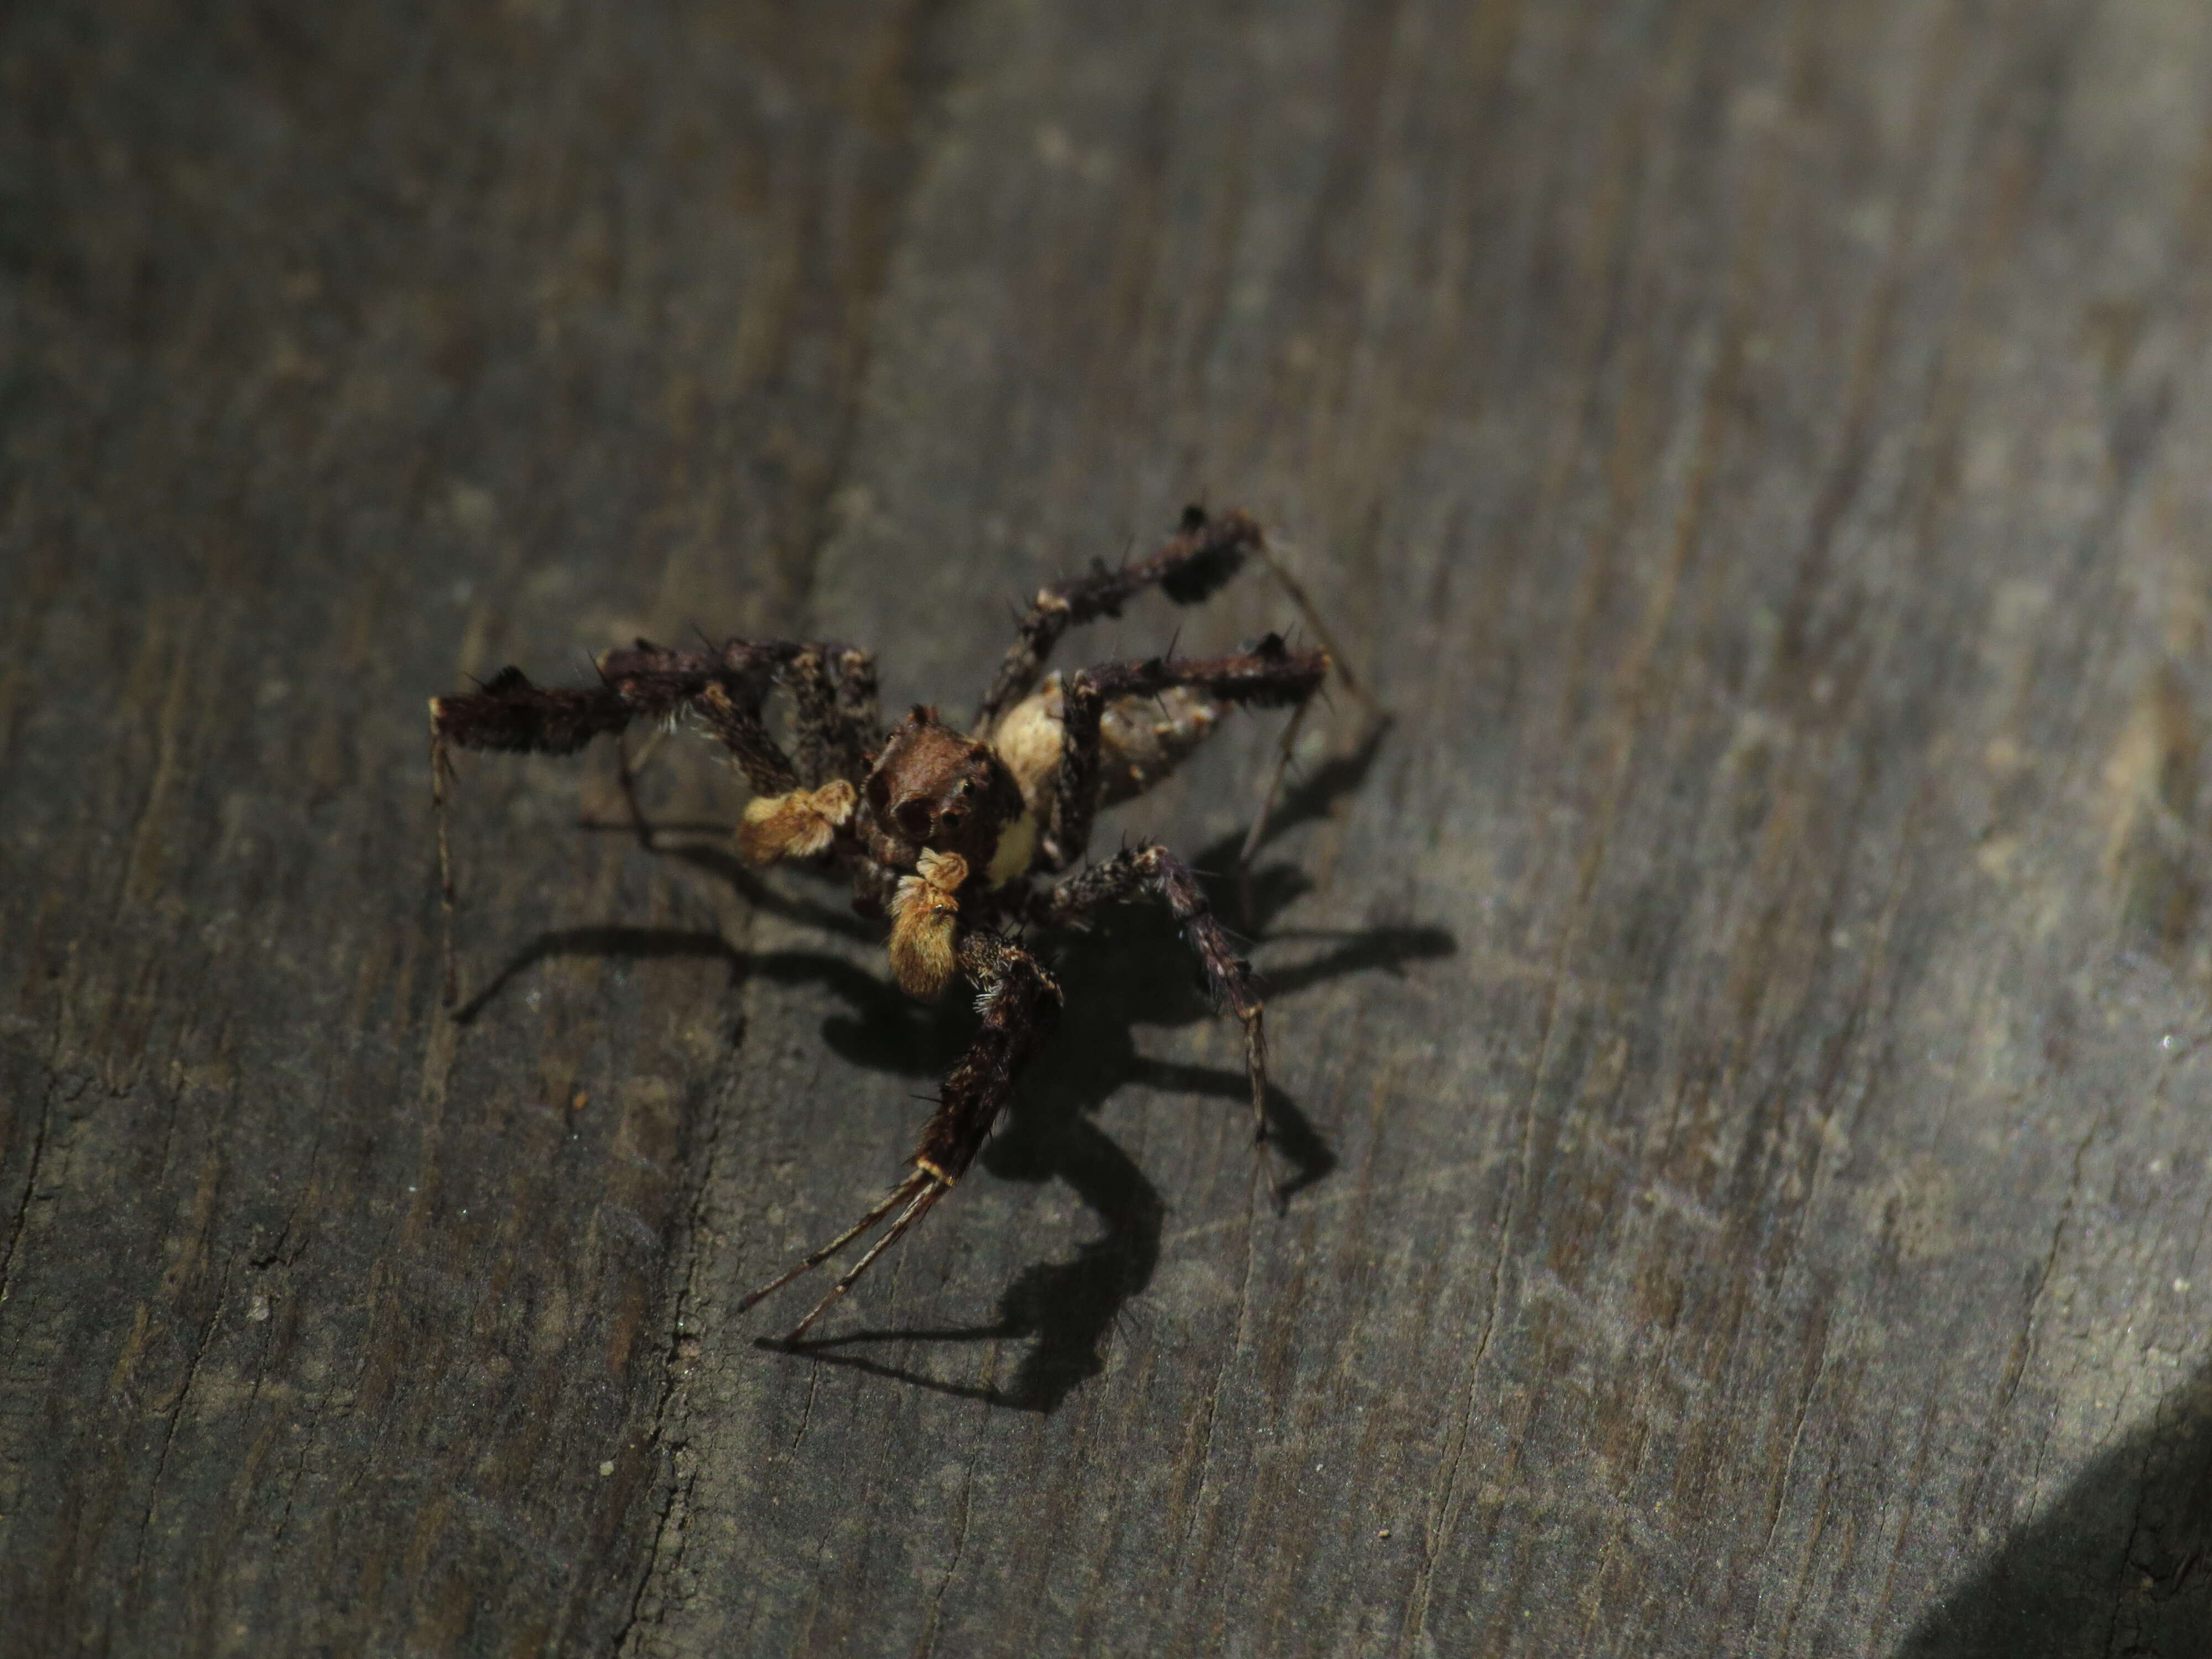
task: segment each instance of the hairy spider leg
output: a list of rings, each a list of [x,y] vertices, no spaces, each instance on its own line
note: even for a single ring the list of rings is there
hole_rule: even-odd
[[[1054,646],[1068,629],[1119,614],[1123,603],[1156,584],[1178,605],[1204,602],[1238,573],[1247,555],[1264,546],[1263,532],[1251,517],[1236,510],[1213,520],[1194,505],[1185,509],[1177,533],[1151,556],[1115,568],[1096,567],[1089,574],[1063,580],[1038,592],[982,701],[970,729],[973,736],[986,736],[1004,713],[1033,690]]]
[[[1084,856],[1098,806],[1101,718],[1107,704],[1126,696],[1154,696],[1174,687],[1190,687],[1217,702],[1260,708],[1304,706],[1330,672],[1331,660],[1323,649],[1291,649],[1272,634],[1252,651],[1216,658],[1109,662],[1078,671],[1066,678],[1062,696],[1063,732],[1056,794],[1034,867],[1043,872],[1066,870]]]
[[[937,1178],[926,1170],[915,1168],[854,1224],[823,1246],[805,1255],[779,1276],[741,1297],[739,1310],[748,1310],[771,1294],[837,1255],[921,1188],[935,1183]]]
[[[1267,1161],[1267,1066],[1261,984],[1250,963],[1237,953],[1190,866],[1162,845],[1149,843],[1130,848],[1061,882],[1037,899],[1034,913],[1036,921],[1049,927],[1079,926],[1110,904],[1151,899],[1166,905],[1202,965],[1208,990],[1217,1005],[1235,1013],[1243,1029],[1255,1146],[1279,1203],[1283,1192]]]
[[[627,731],[616,735],[617,785],[628,816],[629,827],[641,848],[649,853],[656,850],[653,827],[644,813],[636,786],[668,734],[665,726],[653,731],[633,757]],[[580,827],[594,828],[593,817],[587,814],[580,819]]]
[[[849,777],[857,786],[864,781],[873,756],[884,744],[877,668],[872,653],[857,647],[832,647],[830,657],[837,671],[836,705],[844,726]]]
[[[727,746],[757,793],[771,796],[842,778],[856,785],[865,779],[871,751],[882,743],[875,665],[869,652],[835,642],[732,641],[702,653],[665,651],[641,641],[635,650],[604,653],[598,665],[607,682],[653,694],[655,676],[672,678],[676,705],[659,711],[671,716],[687,708]],[[779,686],[792,696],[794,756],[788,756],[767,734],[762,710],[770,690]]]
[[[1063,996],[1056,981],[1029,952],[995,934],[975,933],[963,936],[957,948],[960,970],[981,992],[977,1002],[984,1024],[968,1050],[946,1075],[939,1104],[910,1158],[911,1171],[852,1227],[743,1299],[747,1310],[848,1246],[902,1202],[905,1206],[884,1233],[783,1339],[794,1343],[957,1182],[975,1158],[1008,1101],[1018,1077],[1059,1013]]]
[[[1204,602],[1239,573],[1247,556],[1257,556],[1303,617],[1352,695],[1379,718],[1382,706],[1346,665],[1315,604],[1275,552],[1256,520],[1239,510],[1211,519],[1201,506],[1186,507],[1176,534],[1149,557],[1114,568],[1095,568],[1089,574],[1064,580],[1041,590],[1024,618],[970,727],[973,736],[987,736],[1006,711],[1034,689],[1057,641],[1071,628],[1120,614],[1122,604],[1154,584],[1179,606]]]
[[[876,672],[872,654],[857,647],[835,644],[810,644],[799,648],[777,669],[776,680],[790,690],[793,700],[793,738],[798,775],[802,784],[811,788],[840,777],[857,787],[865,781],[873,752],[883,744]]]
[[[1251,826],[1237,857],[1237,869],[1249,889],[1250,862],[1265,837],[1266,829],[1280,793],[1303,724],[1314,704],[1310,696],[1296,706],[1279,740],[1276,756]],[[1242,902],[1248,915],[1251,908],[1249,891]]]
[[[1317,607],[1280,559],[1278,549],[1263,538],[1255,550],[1269,572],[1298,610],[1309,628],[1331,658],[1334,667],[1352,696],[1368,710],[1371,719],[1388,720],[1388,712],[1378,698],[1354,675],[1344,654],[1328,631]]]
[[[599,659],[600,684],[580,688],[540,687],[511,665],[476,690],[429,700],[429,753],[444,925],[442,958],[445,1001],[450,1007],[459,998],[453,932],[455,902],[447,806],[453,749],[557,755],[573,754],[600,735],[620,734],[636,720],[668,721],[690,711],[726,746],[756,791],[779,793],[796,786],[792,764],[760,722],[760,708],[779,659],[799,647],[758,646],[734,639],[710,653],[668,651],[641,641],[634,649],[607,652]]]

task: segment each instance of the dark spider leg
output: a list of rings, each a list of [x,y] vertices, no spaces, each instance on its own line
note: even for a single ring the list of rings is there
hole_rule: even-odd
[[[1120,613],[1121,605],[1155,583],[1178,605],[1202,602],[1237,574],[1246,556],[1265,546],[1257,522],[1239,511],[1212,520],[1195,506],[1186,508],[1178,533],[1149,557],[1111,570],[1100,565],[1087,574],[1042,589],[1019,627],[1018,641],[1008,650],[970,727],[973,735],[985,736],[1007,709],[1034,689],[1050,652],[1068,629]]]
[[[1261,983],[1249,962],[1237,954],[1189,866],[1161,845],[1147,844],[1129,848],[1060,883],[1036,900],[1034,918],[1047,927],[1078,926],[1108,905],[1150,896],[1167,905],[1202,964],[1207,986],[1217,1005],[1233,1011],[1243,1027],[1256,1148],[1267,1165],[1266,1051]],[[1282,1188],[1269,1170],[1269,1180],[1280,1202]]]
[[[795,787],[790,763],[761,725],[758,713],[779,649],[733,640],[711,653],[672,653],[640,641],[635,649],[607,652],[599,659],[600,684],[575,689],[537,686],[518,668],[508,666],[477,690],[429,700],[429,743],[433,806],[436,819],[444,934],[441,955],[446,1004],[459,1000],[453,933],[455,906],[447,809],[452,749],[561,755],[576,752],[599,736],[621,733],[636,720],[671,720],[690,709],[726,744],[757,791],[777,794]]]
[[[836,707],[835,690],[819,648],[810,646],[793,658],[778,677],[792,694],[794,702],[793,729],[795,768],[802,787],[815,788],[833,777],[848,775],[849,765],[844,751],[844,728]]]
[[[635,758],[630,755],[627,732],[616,736],[617,783],[625,807],[632,831],[641,848],[649,853],[656,850],[653,828],[645,815],[638,794],[637,783],[666,734],[665,727],[651,733]],[[595,827],[595,819],[589,814],[580,819],[580,827]]]
[[[902,1202],[905,1206],[883,1235],[783,1339],[794,1343],[894,1243],[929,1211],[969,1167],[1011,1096],[1015,1081],[1058,1013],[1062,1000],[1059,986],[1029,952],[994,935],[975,933],[963,937],[957,948],[961,972],[980,988],[983,1026],[967,1052],[947,1075],[936,1111],[910,1158],[911,1171],[852,1227],[743,1299],[741,1308],[747,1309],[848,1246]]]
[[[871,753],[883,743],[873,658],[866,651],[832,643],[803,647],[779,668],[777,679],[792,691],[794,702],[793,733],[799,779],[811,788],[836,777],[859,786],[866,779]]]
[[[837,708],[844,722],[853,770],[848,775],[856,785],[863,781],[872,756],[884,744],[877,671],[872,653],[856,647],[844,647],[834,656],[837,674]]]
[[[772,795],[842,777],[857,784],[866,775],[869,752],[881,743],[874,664],[869,653],[841,644],[732,641],[712,653],[659,652],[641,644],[638,651],[606,653],[600,660],[602,674],[627,686],[660,672],[678,681],[678,690],[705,702],[693,710],[731,750],[758,794]],[[767,734],[761,711],[770,687],[781,685],[793,696],[796,765]]]
[[[447,811],[447,785],[453,775],[450,747],[521,752],[571,754],[603,733],[621,732],[638,713],[621,693],[610,684],[575,689],[537,688],[520,669],[509,666],[476,692],[429,700],[432,799],[436,826],[444,928],[441,957],[444,1001],[450,1007],[459,998],[453,937],[455,902]]]
[[[1292,756],[1298,733],[1313,705],[1310,698],[1297,703],[1280,738],[1274,763],[1251,828],[1237,857],[1237,869],[1248,877],[1251,860],[1264,838],[1267,824],[1281,791]],[[1249,910],[1249,900],[1244,907]]]
[[[1083,856],[1099,804],[1100,719],[1105,706],[1121,696],[1154,696],[1172,687],[1193,687],[1217,702],[1264,708],[1304,704],[1322,683],[1331,665],[1328,653],[1319,649],[1291,650],[1272,634],[1251,652],[1218,658],[1111,662],[1078,671],[1067,678],[1063,687],[1063,738],[1055,797],[1036,865],[1041,869],[1064,870]]]
[[[1263,540],[1255,550],[1267,569],[1293,602],[1320,642],[1351,695],[1368,709],[1370,718],[1387,720],[1389,715],[1377,697],[1355,676],[1305,590],[1278,558],[1276,551]]]
[[[604,682],[631,704],[637,716],[672,723],[688,713],[726,747],[757,794],[771,795],[789,792],[799,782],[790,758],[767,731],[762,718],[763,705],[781,665],[804,648],[788,642],[750,642],[732,639],[716,649],[701,653],[665,650],[641,641],[635,649],[604,652],[597,663]]]
[[[437,726],[438,703],[433,700],[430,753],[431,787],[440,876],[442,922],[441,961],[443,1005],[450,1009],[458,1000],[458,982],[454,939],[455,891],[452,869],[446,784],[453,769]]]

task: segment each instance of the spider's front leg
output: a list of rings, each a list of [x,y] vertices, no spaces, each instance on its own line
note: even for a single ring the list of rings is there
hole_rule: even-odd
[[[1131,848],[1062,882],[1036,899],[1034,915],[1039,923],[1054,927],[1079,926],[1108,905],[1150,898],[1166,905],[1203,967],[1207,987],[1217,1004],[1234,1012],[1243,1028],[1255,1144],[1264,1158],[1267,1138],[1266,1048],[1261,982],[1249,962],[1237,953],[1219,921],[1213,915],[1194,870],[1164,847],[1150,843]]]
[[[896,1211],[891,1224],[783,1340],[795,1343],[874,1263],[930,1210],[969,1167],[1011,1096],[1016,1080],[1060,1012],[1063,997],[1058,984],[1033,957],[1007,939],[974,933],[961,938],[951,951],[959,972],[977,987],[983,1026],[967,1052],[946,1076],[936,1111],[910,1158],[911,1170],[852,1226],[743,1299],[745,1310],[835,1255]],[[953,912],[936,910],[949,931]],[[908,879],[929,886],[927,876]]]
[[[833,644],[811,644],[799,647],[778,669],[777,680],[790,690],[793,699],[793,734],[798,772],[803,783],[811,787],[840,778],[857,787],[865,780],[872,754],[884,742],[879,712],[877,672],[872,654],[854,647]]]
[[[1354,697],[1377,716],[1384,711],[1344,662],[1316,605],[1279,559],[1256,520],[1235,509],[1212,517],[1200,505],[1185,508],[1176,534],[1148,557],[1113,568],[1097,563],[1089,574],[1048,586],[1037,593],[980,706],[970,731],[985,738],[1036,685],[1053,648],[1069,629],[1120,615],[1122,604],[1155,585],[1178,606],[1202,603],[1237,574],[1249,558],[1256,558],[1273,576],[1332,659],[1332,665]]]
[[[638,720],[672,726],[687,715],[723,745],[755,793],[738,836],[739,851],[752,863],[813,855],[826,848],[848,817],[872,751],[882,743],[874,664],[867,653],[848,646],[733,639],[704,651],[674,651],[642,641],[598,658],[599,684],[543,688],[511,666],[475,690],[430,699],[430,757],[445,928],[443,957],[446,1001],[458,1000],[452,921],[455,905],[447,800],[453,749],[567,756],[603,735],[620,736]],[[793,696],[797,764],[768,732],[763,716],[764,701],[776,685]],[[635,769],[625,754],[619,763],[619,780],[641,840],[647,840],[635,793]]]
[[[429,699],[430,769],[445,926],[442,954],[445,1002],[450,1006],[459,996],[453,932],[455,899],[447,817],[447,792],[453,749],[561,756],[577,752],[599,736],[621,734],[635,720],[671,721],[690,712],[726,746],[757,793],[775,795],[793,789],[797,781],[791,762],[762,726],[761,706],[779,661],[778,649],[734,639],[712,652],[667,651],[641,640],[633,649],[605,652],[599,659],[599,684],[574,688],[538,686],[519,668],[509,666],[473,691]]]
[[[775,682],[792,692],[796,788],[758,794],[746,805],[737,836],[737,849],[745,862],[758,867],[785,858],[810,859],[830,850],[853,819],[859,788],[867,777],[876,751],[883,744],[873,657],[865,651],[846,646],[812,644],[782,647],[774,672]]]
[[[1033,689],[1053,648],[1067,629],[1104,617],[1118,617],[1123,603],[1157,584],[1177,605],[1203,602],[1237,574],[1249,554],[1264,550],[1265,538],[1255,520],[1237,510],[1211,519],[1202,507],[1187,507],[1176,534],[1151,556],[1115,568],[1095,568],[1091,574],[1048,586],[1037,594],[981,705],[970,729],[979,737],[988,733],[1001,716]]]

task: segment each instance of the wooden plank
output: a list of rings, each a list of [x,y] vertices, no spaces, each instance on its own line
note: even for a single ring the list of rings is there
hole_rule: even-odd
[[[2190,0],[1340,5],[1085,8],[968,4],[343,13],[343,22],[21,8],[0,25],[2,783],[9,873],[0,914],[0,1597],[41,1645],[129,1652],[2203,1653],[2211,1432],[2203,884],[2207,227],[2212,31]],[[739,1296],[881,1188],[969,1018],[906,1002],[834,890],[733,871],[731,787],[690,744],[650,775],[659,856],[609,830],[609,764],[469,764],[458,801],[471,1017],[441,1018],[418,699],[512,659],[544,678],[638,631],[836,635],[879,647],[890,698],[967,702],[1006,639],[1005,602],[1158,532],[1194,496],[1260,512],[1399,718],[1357,762],[1352,708],[1313,742],[1300,806],[1261,860],[1276,1075],[1314,1176],[1279,1218],[1252,1182],[1232,1034],[1208,1018],[1171,934],[1135,916],[1066,953],[1070,1013],[982,1169],[799,1356]],[[1218,858],[1247,817],[1273,727],[1245,721],[1116,825]],[[1149,601],[1075,649],[1211,648],[1291,619],[1252,579],[1200,612]]]

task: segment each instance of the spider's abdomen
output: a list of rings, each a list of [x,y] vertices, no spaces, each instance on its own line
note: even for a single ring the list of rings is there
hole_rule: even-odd
[[[1138,795],[1163,780],[1214,731],[1221,716],[1221,706],[1194,688],[1171,687],[1157,696],[1117,698],[1101,713],[1098,807],[1110,806]],[[1006,712],[992,735],[992,745],[1012,774],[1031,816],[1040,823],[1050,821],[1064,743],[1062,677],[1055,672],[1030,696]]]

